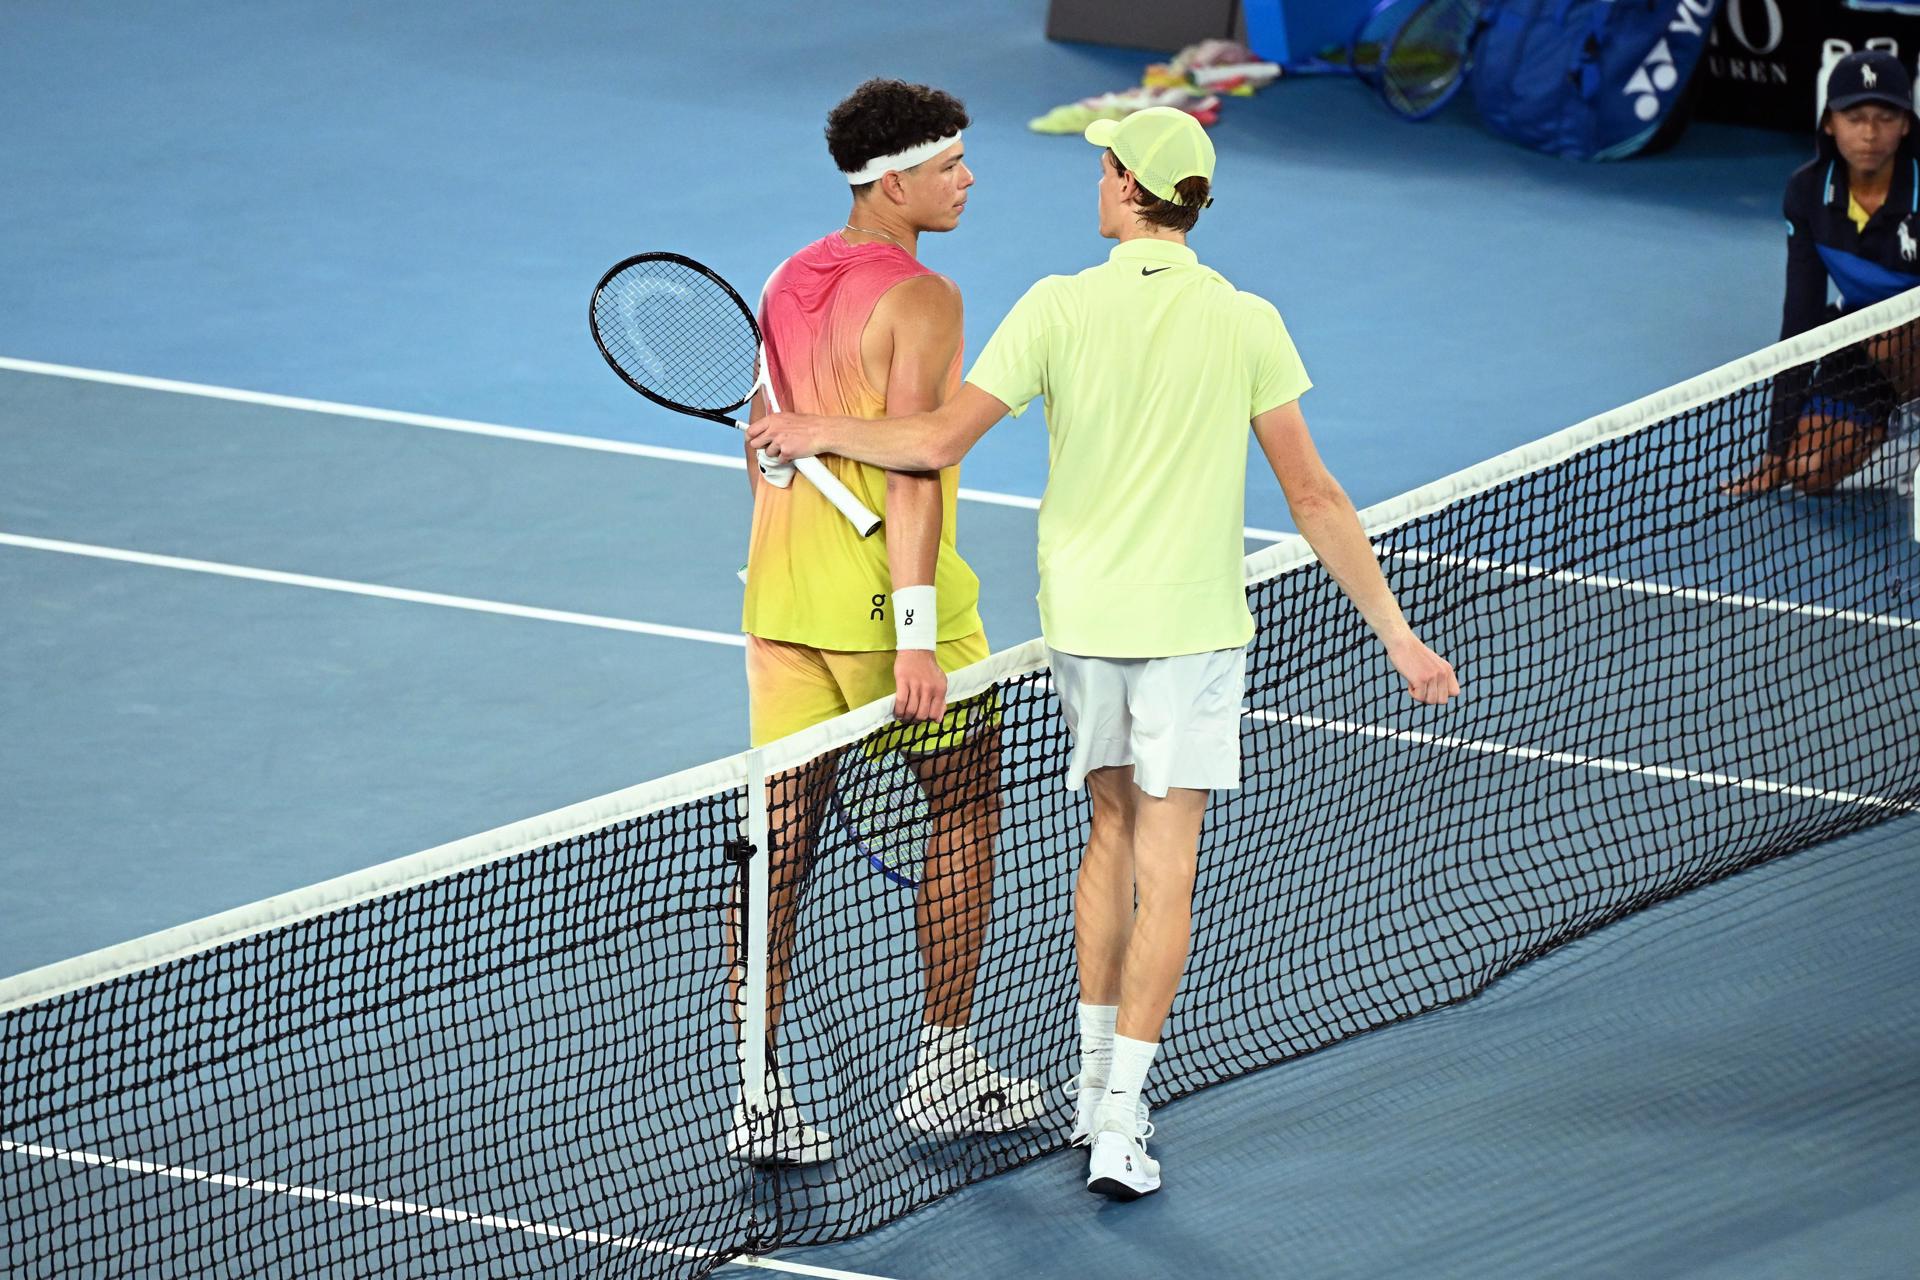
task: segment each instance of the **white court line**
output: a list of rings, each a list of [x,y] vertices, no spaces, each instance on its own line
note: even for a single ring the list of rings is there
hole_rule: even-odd
[[[548,1224],[489,1214],[443,1208],[325,1189],[108,1156],[96,1153],[0,1139],[0,1150],[40,1160],[52,1160],[188,1182],[197,1182],[272,1195],[448,1222],[590,1244],[668,1253],[696,1260],[709,1256],[701,1250],[644,1238]],[[749,1255],[730,1264],[838,1280],[882,1280],[886,1278]]]
[[[705,1251],[645,1238],[555,1225],[490,1214],[444,1208],[358,1194],[109,1156],[96,1153],[0,1139],[0,1150],[40,1160],[51,1160],[187,1182],[196,1182],[271,1195],[467,1225],[588,1244],[672,1254],[696,1260],[709,1256]],[[802,1275],[853,1280],[879,1280],[883,1279],[767,1258],[751,1257],[736,1260],[736,1264]]]
[[[1578,586],[1607,588],[1662,597],[1901,628],[1920,627],[1920,620],[1892,614],[1881,614],[1694,588],[1684,588],[1656,582],[1560,570],[1550,570],[1523,563],[1507,563],[1443,553],[1409,550],[1382,552],[1382,559],[1402,559],[1420,562],[1430,561],[1531,579],[1556,581]]]
[[[269,393],[5,357],[0,357],[0,369],[125,387],[447,431],[503,439],[745,471],[744,451],[734,455],[664,447],[574,434],[507,426],[498,424]],[[994,505],[1037,510],[1039,498],[964,488],[958,491],[959,498]]]
[[[1639,773],[1667,780],[1688,782],[1706,786],[1738,788],[1768,794],[1781,794],[1845,804],[1857,804],[1910,812],[1918,807],[1910,803],[1875,795],[1838,790],[1826,790],[1768,780],[1657,765],[1623,759],[1547,750],[1408,729],[1318,717],[1303,713],[1243,710],[1243,717],[1275,724],[1297,724],[1325,731],[1417,743],[1615,773]]]
[[[811,1277],[820,1277],[824,1280],[889,1280],[885,1277],[794,1262],[787,1260],[755,1255],[748,1255],[733,1259],[725,1266],[733,1266],[765,1269]]]
[[[529,442],[745,471],[745,457],[663,447],[290,396],[0,356],[0,369],[83,381]],[[1387,554],[1406,559],[1436,559],[1499,572],[1690,599],[1870,622],[1877,625],[1916,626],[1916,620],[1743,596],[1724,595],[1656,583],[1562,572],[1546,573],[1532,567],[1409,551]],[[1040,499],[962,487],[959,498],[985,504],[1036,510]],[[1273,543],[1300,536],[1276,530],[1246,526],[1245,538]],[[682,638],[702,639],[717,633],[680,634]],[[744,645],[738,636],[725,642]],[[646,624],[634,624],[630,629],[645,629]]]
[[[301,574],[0,532],[0,545],[242,579],[543,621],[738,647],[746,645],[743,635],[652,623]]]
[[[378,408],[7,357],[0,357],[0,370],[50,376],[153,391],[347,417],[490,437],[744,471],[744,453],[732,455],[654,446],[588,436],[515,427],[462,419]],[[963,487],[956,492],[961,500],[1037,511],[1039,498]],[[1244,531],[1248,538],[1275,542],[1289,536],[1277,531],[1249,528]]]
[[[632,456],[744,470],[744,453],[734,457],[701,451],[676,449],[378,408],[11,358],[0,356],[0,369],[139,389],[317,413]]]

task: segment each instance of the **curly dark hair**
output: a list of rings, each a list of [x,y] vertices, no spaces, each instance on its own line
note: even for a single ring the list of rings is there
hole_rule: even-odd
[[[948,93],[927,86],[878,77],[863,83],[829,113],[825,135],[832,158],[843,172],[855,172],[875,158],[938,139],[968,127],[970,120],[962,102]]]

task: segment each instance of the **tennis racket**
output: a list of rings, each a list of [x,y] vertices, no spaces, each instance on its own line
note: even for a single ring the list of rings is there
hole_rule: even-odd
[[[762,338],[753,314],[736,290],[707,266],[677,253],[651,252],[624,259],[606,272],[593,290],[589,318],[593,340],[610,367],[635,391],[668,409],[743,430],[747,424],[731,416],[763,391],[775,413],[779,409],[766,374]],[[878,529],[882,521],[815,457],[796,461],[796,469],[866,537]]]
[[[848,747],[840,762],[830,803],[833,814],[858,852],[891,883],[906,889],[915,889],[920,881],[932,827],[929,802],[919,779],[910,768],[902,751],[881,741],[868,741]]]
[[[1472,42],[1480,26],[1481,4],[1478,0],[1430,0],[1417,8],[1390,35],[1381,53],[1378,90],[1391,109],[1409,121],[1423,120],[1439,112],[1464,86],[1470,67]]]
[[[1380,86],[1384,56],[1394,35],[1410,16],[1414,8],[1425,0],[1376,0],[1354,29],[1347,48],[1347,66],[1352,74],[1377,90]]]
[[[978,752],[997,743],[1003,717],[998,689],[990,690],[950,705],[938,723],[898,723],[874,733],[843,751],[827,806],[851,845],[890,882],[905,889],[918,888],[936,823],[966,821],[968,804],[999,804],[997,755],[985,756]],[[927,789],[930,783],[948,798],[936,813]],[[976,775],[973,784],[959,770],[990,769],[993,776]]]
[[[1348,57],[1355,76],[1373,87],[1396,114],[1411,121],[1424,120],[1440,111],[1463,87],[1470,67],[1472,42],[1480,27],[1481,0],[1377,0],[1356,28],[1349,44]]]

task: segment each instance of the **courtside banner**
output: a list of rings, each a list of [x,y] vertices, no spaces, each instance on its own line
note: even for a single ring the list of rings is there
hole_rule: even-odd
[[[1696,113],[1703,119],[1801,132],[1816,127],[1825,74],[1838,59],[1858,49],[1874,48],[1892,52],[1911,68],[1920,68],[1920,0],[1727,0],[1715,24],[1700,68]]]

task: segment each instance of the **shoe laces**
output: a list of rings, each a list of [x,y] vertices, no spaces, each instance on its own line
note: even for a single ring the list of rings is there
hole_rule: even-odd
[[[1025,1093],[1032,1089],[1032,1082],[1008,1075],[999,1071],[973,1046],[967,1045],[947,1059],[949,1078],[960,1084],[978,1084],[1007,1092],[1009,1096]]]

